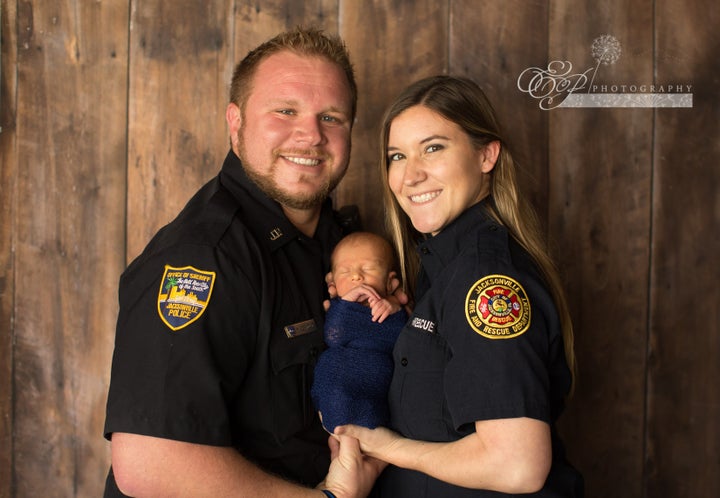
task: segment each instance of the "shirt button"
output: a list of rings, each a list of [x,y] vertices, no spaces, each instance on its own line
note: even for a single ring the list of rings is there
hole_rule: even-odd
[[[430,253],[430,252],[428,248],[423,246],[421,249],[421,252],[426,255]]]
[[[401,365],[403,366],[407,366],[408,364],[408,359],[406,358],[402,358],[401,361]]]

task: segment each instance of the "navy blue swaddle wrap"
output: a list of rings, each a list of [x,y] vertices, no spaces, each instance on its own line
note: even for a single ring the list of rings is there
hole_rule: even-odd
[[[324,336],[328,349],[321,354],[316,365],[311,394],[315,407],[322,415],[323,426],[332,433],[337,425],[354,424],[372,428],[389,425],[389,412],[387,396],[393,372],[393,348],[399,334],[407,320],[407,313],[403,309],[389,316],[381,323],[373,322],[370,308],[362,304],[334,298],[326,316]]]

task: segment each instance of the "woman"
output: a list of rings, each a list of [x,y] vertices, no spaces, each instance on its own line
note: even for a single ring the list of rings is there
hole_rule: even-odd
[[[582,478],[564,459],[564,452],[554,425],[572,388],[574,364],[572,327],[557,273],[544,247],[535,218],[517,190],[513,160],[502,140],[492,108],[481,89],[468,79],[440,76],[419,81],[407,88],[387,111],[382,128],[382,173],[390,230],[401,261],[401,273],[417,304],[394,349],[395,368],[389,397],[392,430],[381,428],[371,430],[355,426],[342,426],[335,432],[359,438],[363,451],[390,464],[377,483],[375,494],[384,497],[480,497],[522,493],[540,497],[582,496]]]

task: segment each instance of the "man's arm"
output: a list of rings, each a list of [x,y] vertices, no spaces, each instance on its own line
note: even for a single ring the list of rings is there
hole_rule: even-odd
[[[112,465],[117,485],[125,495],[137,497],[230,497],[234,496],[320,498],[326,496],[318,489],[306,488],[267,473],[246,459],[233,448],[203,445],[127,433],[114,433],[112,439]],[[326,481],[327,487],[339,498],[352,498],[366,496],[380,470],[380,463],[362,456],[357,441],[343,438],[333,452],[333,461]]]
[[[269,497],[278,496],[319,497],[323,496],[319,491],[301,487],[268,474],[244,458],[233,448],[197,444],[127,433],[114,433],[111,446],[113,472],[119,489],[126,495],[136,497],[176,497],[265,496]]]

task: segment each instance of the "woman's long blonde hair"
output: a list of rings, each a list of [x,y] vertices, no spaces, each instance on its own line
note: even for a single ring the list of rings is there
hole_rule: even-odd
[[[443,75],[423,79],[407,87],[386,111],[381,128],[381,150],[380,172],[382,180],[384,202],[387,210],[386,217],[387,228],[396,248],[402,279],[411,299],[414,290],[420,261],[416,246],[425,236],[414,229],[408,216],[403,212],[388,185],[388,142],[390,127],[395,118],[410,107],[422,105],[461,127],[479,150],[494,141],[499,141],[501,149],[496,163],[491,173],[489,213],[496,221],[506,227],[511,235],[529,254],[541,272],[550,291],[559,315],[563,335],[566,359],[573,376],[573,386],[576,369],[572,321],[559,274],[547,250],[538,219],[533,209],[518,191],[514,161],[502,138],[494,110],[481,88],[470,79]]]

